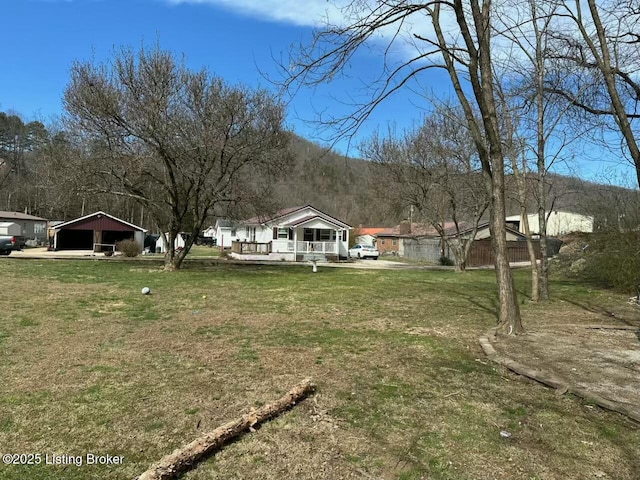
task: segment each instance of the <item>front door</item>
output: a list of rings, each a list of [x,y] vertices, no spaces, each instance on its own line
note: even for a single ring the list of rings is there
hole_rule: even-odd
[[[315,240],[314,235],[314,229],[310,229],[306,228],[304,230],[303,237],[303,241],[308,242],[312,242]]]

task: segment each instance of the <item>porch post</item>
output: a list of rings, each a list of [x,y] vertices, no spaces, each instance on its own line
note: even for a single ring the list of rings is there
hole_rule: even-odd
[[[293,232],[294,250],[293,248],[294,254],[294,262],[297,261],[297,231],[298,229],[294,227]]]
[[[341,239],[341,230],[336,230],[336,240],[335,244],[336,248],[336,252],[335,252],[337,255],[339,260],[339,253],[340,249],[339,246],[340,245],[339,243]]]

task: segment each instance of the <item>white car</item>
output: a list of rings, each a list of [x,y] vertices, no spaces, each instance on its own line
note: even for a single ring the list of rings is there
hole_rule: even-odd
[[[377,260],[379,256],[379,252],[373,245],[369,245],[355,244],[348,252],[349,258],[371,258]]]

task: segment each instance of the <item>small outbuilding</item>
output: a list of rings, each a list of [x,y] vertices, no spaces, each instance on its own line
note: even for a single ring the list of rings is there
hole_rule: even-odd
[[[19,236],[22,234],[22,230],[21,226],[13,222],[0,222],[0,235],[11,236]]]
[[[5,223],[15,223],[20,227],[21,231],[18,235],[22,236],[28,241],[32,241],[38,244],[44,244],[47,239],[47,220],[43,218],[19,212],[7,211],[0,211],[0,222]]]
[[[100,211],[54,226],[53,231],[54,235],[53,242],[53,250],[91,250],[95,252],[110,251],[115,251],[117,243],[124,240],[134,240],[139,244],[142,251],[147,230],[101,211]]]

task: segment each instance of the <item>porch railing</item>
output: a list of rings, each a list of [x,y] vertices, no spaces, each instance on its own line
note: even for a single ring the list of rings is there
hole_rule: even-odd
[[[333,254],[337,253],[337,246],[336,242],[297,242],[297,251],[305,253],[328,253]]]
[[[309,253],[336,254],[338,253],[337,246],[335,241],[329,242],[316,242],[300,241],[296,242],[289,240],[274,240],[272,243],[272,252],[287,252],[292,253],[295,251],[298,253]]]
[[[232,241],[232,252],[240,254],[268,254],[272,251],[271,246],[271,242],[267,243],[252,242],[248,242]]]

